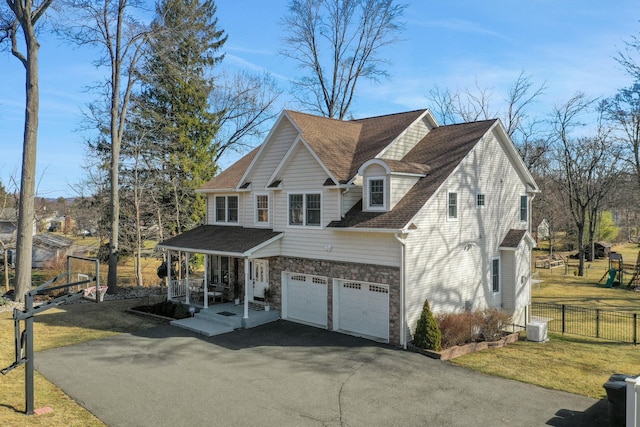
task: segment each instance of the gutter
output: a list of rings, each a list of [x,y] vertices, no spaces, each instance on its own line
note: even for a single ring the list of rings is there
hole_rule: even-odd
[[[401,246],[400,278],[400,343],[403,349],[407,350],[405,315],[405,260],[406,244],[405,240],[407,233],[403,230],[394,233],[394,236]],[[400,237],[401,234],[404,237]]]

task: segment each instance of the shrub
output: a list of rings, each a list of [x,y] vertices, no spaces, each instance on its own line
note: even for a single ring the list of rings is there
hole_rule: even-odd
[[[438,315],[436,319],[442,335],[442,348],[449,348],[457,345],[461,345],[475,341],[478,320],[476,314],[469,312],[463,312],[461,313],[443,313]]]
[[[511,323],[511,316],[508,314],[498,309],[486,309],[478,313],[479,324],[481,333],[486,341],[494,341],[500,337],[501,330],[507,325]]]
[[[178,303],[175,308],[174,315],[172,316],[176,319],[181,319],[186,318],[191,316],[187,306],[181,303]]]
[[[3,306],[8,304],[12,301],[11,300],[2,296],[0,296],[0,306]]]
[[[416,331],[414,336],[413,343],[416,347],[429,350],[440,351],[442,348],[442,335],[435,318],[432,312],[431,312],[428,300],[425,301],[420,318],[417,323]]]

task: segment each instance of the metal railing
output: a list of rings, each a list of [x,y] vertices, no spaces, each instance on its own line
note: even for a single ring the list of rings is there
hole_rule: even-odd
[[[531,318],[541,318],[548,322],[548,331],[596,338],[618,342],[638,344],[639,333],[638,324],[638,314],[582,307],[563,304],[534,302],[531,305]]]

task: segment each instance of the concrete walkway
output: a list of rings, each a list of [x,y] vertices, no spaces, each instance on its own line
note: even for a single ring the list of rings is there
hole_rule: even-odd
[[[365,340],[284,321],[279,321],[246,330],[242,329],[209,338],[165,324],[136,334],[124,334],[110,338],[36,353],[37,370],[110,426],[395,426],[593,426],[608,425],[606,402],[485,375],[416,354],[395,349]]]

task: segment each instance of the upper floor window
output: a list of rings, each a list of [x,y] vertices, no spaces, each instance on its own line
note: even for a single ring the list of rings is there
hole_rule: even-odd
[[[265,224],[269,222],[269,199],[268,195],[264,194],[260,194],[255,196],[256,216],[256,223],[261,224]]]
[[[527,195],[524,195],[520,196],[520,221],[523,222],[527,222],[528,220],[528,197]]]
[[[480,209],[485,207],[485,194],[481,193],[477,193],[476,196],[476,207]]]
[[[215,196],[215,221],[225,223],[238,223],[238,196]]]
[[[455,192],[449,192],[448,195],[448,219],[450,220],[454,220],[458,218],[458,212],[457,193]]]
[[[385,177],[373,177],[367,179],[367,207],[370,209],[385,209],[386,206],[385,201]]]
[[[289,225],[312,226],[321,226],[321,194],[317,193],[312,193],[310,194],[289,194]]]

